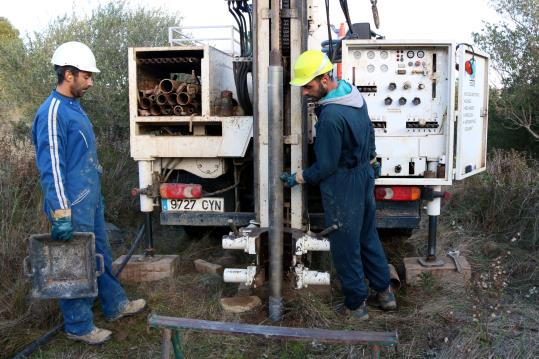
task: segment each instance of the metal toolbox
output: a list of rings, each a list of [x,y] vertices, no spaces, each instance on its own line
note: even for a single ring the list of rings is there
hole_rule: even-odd
[[[98,292],[97,279],[105,270],[103,255],[95,253],[95,237],[93,233],[87,232],[74,232],[71,240],[66,242],[52,240],[50,234],[41,234],[31,235],[28,241],[28,247],[29,255],[25,258],[23,267],[26,276],[32,278],[32,297],[42,299],[58,298],[67,299],[90,297],[96,297]],[[100,263],[100,270],[96,272],[96,257]]]

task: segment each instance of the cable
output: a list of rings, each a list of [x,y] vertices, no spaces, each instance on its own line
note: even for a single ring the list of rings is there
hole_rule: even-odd
[[[247,43],[248,47],[247,50],[248,50],[246,55],[248,56],[252,56],[252,48],[251,44],[252,30],[252,7],[249,5],[247,0],[245,0],[241,3],[242,5],[242,11],[246,12],[248,15],[249,24],[248,28],[248,32],[246,35]]]
[[[247,47],[246,40],[247,42],[246,35],[246,26],[245,17],[244,17],[239,5],[240,1],[236,1],[233,8],[236,13],[239,20],[238,24],[239,26],[240,36],[242,40],[243,45],[241,49],[241,56],[245,56]]]
[[[332,40],[330,23],[329,8],[329,0],[325,0],[326,16],[328,33],[329,49],[329,56],[328,56],[330,59],[333,58],[333,47]]]
[[[353,34],[353,27],[350,19],[348,6],[347,1],[348,0],[339,0],[341,7],[342,10],[345,17],[346,21],[347,22],[350,34]]]
[[[228,8],[230,13],[231,13],[239,27],[241,27],[240,21],[237,16],[232,6],[233,6],[233,4],[234,0],[229,0],[228,3]],[[241,28],[239,29],[240,33],[240,52],[243,53],[244,48],[243,37],[241,31],[242,30]]]

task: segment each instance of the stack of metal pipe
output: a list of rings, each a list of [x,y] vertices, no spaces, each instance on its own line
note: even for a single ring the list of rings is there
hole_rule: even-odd
[[[201,115],[200,100],[200,85],[193,83],[182,82],[170,79],[162,79],[156,87],[149,89],[138,89],[138,112],[139,116],[180,116]]]

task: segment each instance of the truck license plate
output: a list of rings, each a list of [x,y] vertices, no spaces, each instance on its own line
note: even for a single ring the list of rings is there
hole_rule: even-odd
[[[191,211],[214,212],[224,212],[224,198],[199,198],[197,199],[162,199],[162,207],[163,211]]]

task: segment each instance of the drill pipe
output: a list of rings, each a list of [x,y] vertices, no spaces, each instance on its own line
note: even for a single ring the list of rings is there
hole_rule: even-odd
[[[162,116],[163,115],[171,115],[173,111],[173,110],[172,106],[168,104],[165,104],[160,106]]]
[[[141,97],[138,102],[139,108],[145,110],[149,109],[151,105],[151,101],[149,98],[145,97]]]
[[[177,94],[177,103],[180,105],[185,105],[190,104],[193,102],[194,96],[191,95],[186,92],[181,92]]]
[[[166,95],[163,93],[159,93],[156,97],[155,103],[156,102],[159,106],[164,105],[168,102],[167,99]]]
[[[161,114],[161,110],[160,106],[156,104],[152,104],[149,109],[151,114],[152,115],[156,116]]]
[[[160,92],[165,93],[176,92],[177,89],[181,82],[169,79],[164,79],[162,80],[161,80],[158,86]]]
[[[177,101],[177,94],[172,92],[173,93],[166,93],[165,96],[166,99],[168,104],[171,106],[174,106],[178,104]]]
[[[175,107],[174,105],[173,111],[174,115],[178,116],[183,115],[184,115],[184,113],[182,107],[183,106],[177,105]]]
[[[187,83],[181,82],[180,84],[179,82],[178,88],[177,86],[176,93],[178,93],[185,92],[187,87]]]

